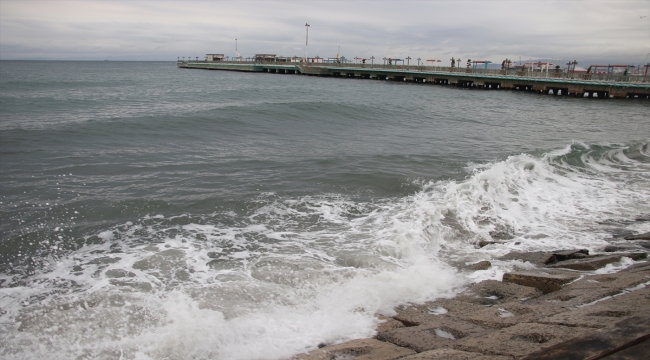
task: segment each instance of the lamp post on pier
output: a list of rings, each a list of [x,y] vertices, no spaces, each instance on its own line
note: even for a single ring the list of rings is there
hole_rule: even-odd
[[[409,56],[406,58],[407,62],[407,66],[410,65],[410,61],[411,57]]]
[[[308,55],[307,51],[308,47],[308,30],[310,26],[307,22],[305,25],[306,31],[306,39],[305,56],[305,62],[308,62]]]
[[[374,58],[376,57],[372,56],[370,57],[371,61],[371,68],[374,67]]]

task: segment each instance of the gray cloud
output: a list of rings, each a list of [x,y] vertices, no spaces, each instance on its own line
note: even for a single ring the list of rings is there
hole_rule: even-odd
[[[640,63],[650,61],[650,0],[587,1],[335,1],[99,1],[0,0],[0,59],[175,60],[177,56],[202,56],[206,53],[222,53],[235,56],[235,37],[242,56],[251,56],[255,53],[275,53],[279,55],[303,55],[305,50],[305,22],[309,22],[309,54],[332,58],[341,46],[341,54],[349,57],[404,57],[447,60],[452,56],[500,62],[503,58],[522,59],[554,58],[568,60],[578,59],[583,64],[598,62]]]

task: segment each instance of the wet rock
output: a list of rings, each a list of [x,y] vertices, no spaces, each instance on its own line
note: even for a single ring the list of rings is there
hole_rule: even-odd
[[[104,273],[107,278],[117,278],[132,277],[136,277],[136,274],[132,272],[122,269],[112,269],[108,270]]]
[[[134,269],[141,270],[160,270],[164,272],[169,272],[185,264],[184,257],[185,252],[183,250],[175,249],[168,249],[170,250],[165,250],[141,260],[135,262],[132,266]]]
[[[136,291],[145,292],[150,292],[154,289],[150,282],[142,282],[126,280],[116,279],[110,279],[110,282],[112,285],[126,287]]]
[[[477,244],[479,248],[482,248],[488,245],[496,244],[496,242],[492,241],[488,241],[482,240]]]
[[[415,354],[415,351],[384,342],[374,339],[358,339],[334,345],[329,345],[305,354],[300,354],[293,357],[292,360],[322,360],[343,359],[366,360],[390,360],[399,359],[409,355]]]
[[[472,264],[467,265],[464,267],[468,270],[473,271],[486,270],[492,266],[490,265],[492,265],[490,261],[480,261],[480,262]]]
[[[407,347],[418,352],[454,346],[457,340],[470,336],[478,336],[487,333],[488,329],[468,322],[450,317],[438,317],[434,322],[430,322],[425,325],[397,329],[381,334],[378,339],[403,347]]]
[[[560,325],[599,328],[603,328],[611,325],[613,323],[634,316],[645,315],[648,311],[648,304],[650,304],[650,288],[646,288],[621,294],[617,296],[609,296],[599,299],[600,301],[590,304],[583,305],[573,310],[562,312],[546,318],[542,322],[546,324],[556,324]]]
[[[648,233],[644,233],[636,235],[625,236],[624,239],[627,240],[650,240],[650,232],[646,232]]]
[[[565,284],[578,278],[577,275],[565,274],[546,274],[531,272],[513,272],[504,274],[503,278],[503,282],[516,284],[524,286],[534,287],[545,293],[549,293],[558,290]]]
[[[646,357],[650,354],[650,341],[645,341],[634,345],[630,344],[626,344],[616,349],[616,350],[623,349],[613,354],[606,357],[607,360],[633,360],[642,359]],[[633,345],[629,347],[628,345]]]
[[[554,306],[550,306],[546,304],[540,304],[533,306],[527,305],[521,302],[512,302],[490,307],[485,307],[477,311],[460,314],[457,316],[466,321],[489,328],[494,328],[498,329],[512,326],[519,323],[530,322],[537,322],[541,319],[548,316],[554,315],[565,310]]]
[[[377,333],[379,334],[399,328],[401,328],[405,326],[403,323],[395,319],[381,315],[377,315],[378,318],[382,321],[377,327]]]
[[[603,250],[605,252],[618,252],[629,251],[638,248],[634,245],[626,244],[628,245],[610,245],[606,246]]]
[[[566,339],[575,336],[585,335],[592,329],[575,328],[564,326],[533,323],[522,323],[478,337],[469,337],[464,339],[460,339],[456,344],[455,349],[473,352],[477,352],[485,354],[518,357],[524,356],[532,352],[552,346],[562,342]]]
[[[582,259],[588,257],[589,253],[588,249],[582,249],[578,250],[572,250],[554,251],[551,258],[544,264],[550,264],[558,262],[563,261],[574,259]]]
[[[528,354],[524,360],[564,359],[570,360],[577,359],[639,359],[646,358],[648,353],[644,350],[650,351],[650,340],[646,340],[650,335],[650,316],[644,315],[616,322],[614,326],[595,331],[582,335],[574,334],[571,339],[548,347],[542,350]]]
[[[489,234],[493,239],[500,240],[510,240],[514,238],[514,231],[513,229],[505,228],[507,229],[494,230],[489,232]]]
[[[432,350],[413,355],[408,356],[399,360],[436,360],[440,359],[451,360],[510,360],[512,357],[497,356],[485,355],[480,353],[470,352],[446,348],[442,348],[440,349]]]
[[[208,251],[207,256],[212,259],[216,259],[220,257],[220,253],[218,252],[209,252]]]
[[[524,285],[511,282],[505,282],[494,280],[486,280],[471,286],[464,292],[458,295],[455,299],[466,302],[489,306],[532,298],[542,295],[541,291]]]
[[[621,254],[622,256],[630,258],[633,260],[638,261],[644,259],[646,259],[648,256],[649,255],[645,252],[635,252],[631,253],[627,253]]]
[[[523,262],[528,262],[534,265],[543,265],[552,260],[553,258],[553,254],[546,252],[511,252],[507,254],[498,259],[504,261],[519,260]]]
[[[591,271],[599,269],[607,265],[608,264],[620,261],[622,255],[613,255],[609,256],[602,256],[592,257],[585,259],[579,259],[563,261],[556,264],[550,265],[547,267],[554,268],[561,268],[584,271]]]
[[[432,323],[436,324],[439,320],[439,317],[454,317],[460,314],[467,313],[471,313],[483,309],[482,305],[461,301],[454,299],[437,299],[439,300],[424,303],[424,304],[401,306],[396,309],[397,315],[393,317],[407,326],[415,326]]]
[[[648,281],[648,276],[650,276],[650,263],[639,263],[617,273],[585,276],[564,286],[559,290],[528,301],[526,305],[552,305],[566,309],[579,307],[579,306],[590,303],[608,296],[617,295]]]
[[[104,256],[106,257],[102,257],[94,259],[88,262],[87,264],[104,265],[112,264],[117,262],[121,260],[121,258],[119,257],[114,257]]]

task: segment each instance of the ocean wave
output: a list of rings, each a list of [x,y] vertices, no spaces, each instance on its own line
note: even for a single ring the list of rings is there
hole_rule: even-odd
[[[586,248],[597,253],[606,243],[615,224],[650,212],[650,157],[647,140],[628,144],[588,144],[575,142],[564,148],[537,155],[513,155],[502,161],[468,165],[465,180],[413,181],[421,188],[412,195],[361,202],[340,194],[287,197],[270,192],[253,199],[242,209],[228,208],[210,213],[167,216],[155,213],[89,234],[87,244],[67,255],[55,258],[43,269],[20,279],[3,274],[1,295],[3,356],[22,358],[47,356],[109,358],[177,358],[278,359],[327,343],[373,335],[377,312],[390,315],[396,305],[454,295],[463,285],[479,278],[454,268],[454,264],[494,258],[510,251],[532,251],[565,248]],[[497,277],[513,265],[496,261],[491,273],[480,276]],[[636,230],[648,231],[648,223],[637,223]],[[480,240],[493,244],[478,249]]]

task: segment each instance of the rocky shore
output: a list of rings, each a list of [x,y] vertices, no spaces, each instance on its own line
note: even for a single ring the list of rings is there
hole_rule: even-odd
[[[358,360],[495,359],[648,359],[650,352],[650,262],[647,258],[647,250],[650,246],[650,233],[621,236],[599,254],[592,255],[586,250],[565,250],[550,252],[510,253],[499,260],[519,260],[535,265],[535,270],[517,271],[504,274],[502,281],[488,280],[473,285],[452,299],[440,299],[422,304],[413,304],[395,309],[397,314],[390,318],[379,316],[383,321],[378,327],[375,338],[354,340],[343,343],[329,345],[321,344],[319,349],[295,356],[291,360],[334,360],[353,359]],[[468,272],[490,268],[490,262],[485,261],[464,266]],[[616,265],[623,266],[632,264],[616,273]]]

